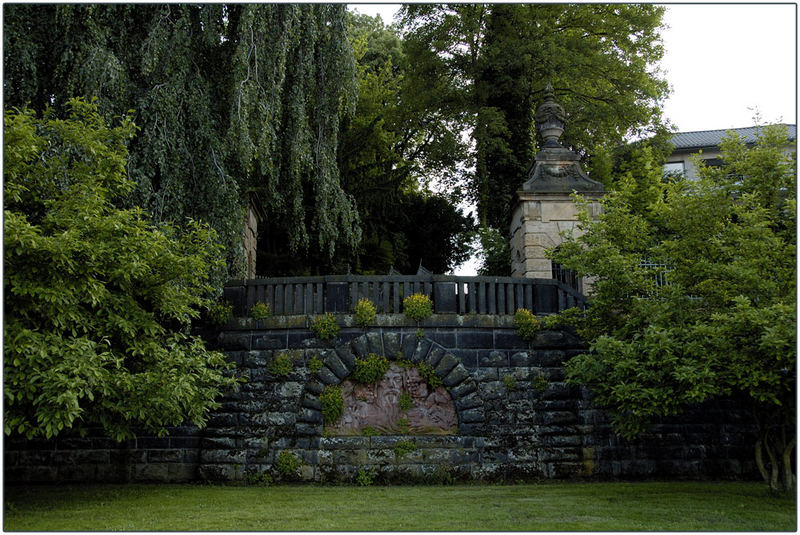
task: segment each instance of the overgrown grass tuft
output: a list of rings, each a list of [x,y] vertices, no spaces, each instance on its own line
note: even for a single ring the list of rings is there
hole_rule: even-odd
[[[196,485],[121,485],[30,487],[5,486],[5,531],[796,531],[796,506],[794,497],[772,497],[762,483],[704,482],[579,483],[549,482],[543,484],[508,486],[494,485],[371,487],[288,486],[252,487]]]

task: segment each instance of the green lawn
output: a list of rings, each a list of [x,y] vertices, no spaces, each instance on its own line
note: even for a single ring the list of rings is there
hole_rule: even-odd
[[[764,484],[752,483],[641,482],[547,483],[531,485],[502,486],[486,485],[371,487],[295,486],[252,487],[188,485],[127,485],[24,487],[5,487],[5,531],[220,531],[646,531],[796,531],[796,506],[794,497],[770,497]]]

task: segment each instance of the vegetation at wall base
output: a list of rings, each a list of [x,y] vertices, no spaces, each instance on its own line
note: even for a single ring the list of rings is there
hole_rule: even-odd
[[[117,440],[131,438],[136,427],[160,434],[167,428],[188,421],[203,426],[211,410],[219,406],[215,400],[238,383],[224,354],[207,350],[200,339],[190,335],[191,322],[215,304],[210,281],[225,265],[214,231],[202,224],[188,221],[181,232],[169,224],[153,224],[140,209],[120,209],[115,204],[135,187],[126,174],[129,163],[126,146],[136,130],[129,116],[122,117],[116,126],[109,126],[98,112],[98,103],[75,99],[66,102],[67,118],[60,120],[52,110],[40,116],[27,109],[4,112],[4,308],[4,431],[29,437],[52,437],[67,429],[98,425]]]
[[[176,485],[172,484],[78,485],[11,487],[4,495],[4,530],[9,531],[447,531],[669,531],[678,532],[746,531],[794,532],[796,528],[796,504],[793,498],[770,495],[761,484],[729,482],[570,482],[510,486],[477,484],[446,486],[353,486],[283,485],[255,486]]]
[[[721,144],[724,167],[710,168],[697,161],[699,180],[676,179],[662,180],[661,168],[645,147],[632,152],[629,170],[602,201],[604,212],[595,223],[584,210],[580,227],[586,233],[561,245],[552,255],[561,265],[593,279],[593,296],[578,330],[591,349],[566,363],[568,381],[590,387],[596,403],[610,412],[615,430],[629,439],[644,431],[652,417],[678,413],[687,405],[721,397],[747,399],[760,426],[760,437],[754,445],[756,464],[772,490],[792,491],[794,484],[792,461],[796,426],[796,156],[784,154],[786,127],[761,127],[756,143],[750,148],[733,133]]]

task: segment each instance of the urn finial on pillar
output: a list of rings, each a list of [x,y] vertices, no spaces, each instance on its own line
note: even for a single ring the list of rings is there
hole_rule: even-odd
[[[554,91],[551,83],[548,83],[545,89],[545,94],[544,101],[537,109],[535,113],[534,118],[537,130],[544,140],[544,147],[557,148],[561,147],[559,140],[566,126],[566,121],[567,117],[564,108],[554,100]]]
[[[528,177],[518,194],[518,200],[513,211],[511,229],[512,277],[556,278],[552,263],[546,255],[546,250],[557,246],[563,241],[562,232],[570,229],[577,234],[578,210],[572,198],[574,192],[591,201],[592,214],[596,216],[600,209],[599,201],[605,192],[602,184],[589,178],[581,167],[578,154],[561,145],[559,140],[567,124],[567,115],[563,107],[556,102],[552,85],[548,84],[544,92],[543,101],[538,107],[534,115],[537,130],[543,139],[543,144],[528,171]]]

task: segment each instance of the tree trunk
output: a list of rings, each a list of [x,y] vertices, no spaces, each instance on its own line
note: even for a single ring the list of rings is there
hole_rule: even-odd
[[[792,452],[796,444],[796,438],[794,438],[785,446],[782,457],[783,469],[783,481],[784,491],[788,493],[793,491],[794,485],[794,476],[792,470]]]

